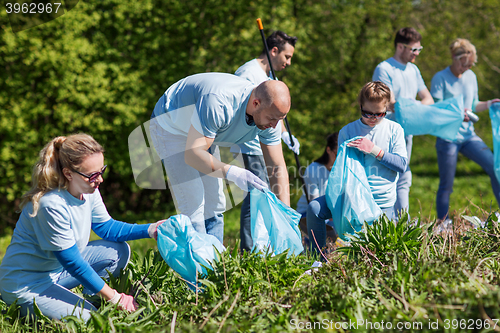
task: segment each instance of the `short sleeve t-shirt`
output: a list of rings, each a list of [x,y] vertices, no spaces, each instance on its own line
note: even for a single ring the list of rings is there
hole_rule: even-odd
[[[403,128],[397,123],[384,118],[380,123],[373,127],[363,124],[360,119],[349,124],[341,129],[338,140],[339,146],[345,141],[360,135],[368,139],[385,151],[403,157],[407,157],[406,145]],[[399,173],[388,168],[382,164],[376,158],[366,153],[364,165],[371,191],[376,203],[382,208],[389,208],[395,205],[396,198],[396,185],[399,178]]]
[[[426,88],[423,78],[417,66],[409,61],[407,64],[402,64],[392,57],[378,64],[372,76],[372,81],[380,81],[388,85],[394,95],[396,101],[400,98],[405,98],[415,100],[418,93]],[[388,119],[394,120],[395,118],[394,114],[388,114]]]
[[[80,252],[88,245],[92,223],[102,223],[112,219],[108,213],[98,190],[91,194],[83,194],[83,200],[77,199],[66,190],[53,190],[42,197],[39,202],[39,208],[36,217],[29,216],[33,209],[32,204],[28,203],[22,211],[13,233],[12,239],[0,266],[0,292],[4,300],[10,304],[18,298],[18,305],[26,302],[49,287],[56,280],[63,269],[53,252],[65,250],[76,244]]]
[[[470,70],[465,71],[460,78],[456,77],[451,71],[449,66],[443,70],[435,74],[431,82],[431,94],[435,101],[440,101],[461,95],[464,97],[464,107],[472,110],[478,102],[478,87],[476,75]],[[456,137],[455,142],[463,142],[475,135],[473,122],[463,122]]]
[[[236,70],[235,75],[245,79],[254,84],[254,85],[258,85],[263,82],[267,80],[271,80],[272,78],[266,74],[259,64],[257,58],[247,62]],[[261,155],[263,154],[260,146],[260,142],[257,137],[253,140],[238,145],[239,147],[235,149],[234,146],[231,150],[231,152],[237,153],[241,151],[241,153],[249,155]]]
[[[154,110],[154,115],[162,128],[175,135],[187,136],[191,124],[200,133],[209,138],[213,138],[215,145],[226,147],[253,140],[258,135],[260,141],[268,145],[275,145],[280,144],[281,137],[279,132],[280,127],[259,130],[254,124],[249,125],[246,120],[246,109],[251,93],[255,86],[248,81],[231,74],[219,73],[203,73],[190,76],[179,81],[170,87],[164,94],[157,103]]]

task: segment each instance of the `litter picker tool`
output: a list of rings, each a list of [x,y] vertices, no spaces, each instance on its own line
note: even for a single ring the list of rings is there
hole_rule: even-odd
[[[266,50],[266,54],[272,77],[275,80],[277,80],[271,61],[268,47],[263,29],[263,24],[259,17],[256,21],[261,35],[265,50]],[[309,199],[308,194],[307,187],[301,173],[301,167],[298,155],[294,152],[295,159],[298,169],[298,174],[301,181],[303,185],[303,188],[307,202],[309,203]],[[292,133],[286,116],[284,122],[286,128],[291,138],[292,138]],[[293,139],[290,139],[292,148],[295,144]]]

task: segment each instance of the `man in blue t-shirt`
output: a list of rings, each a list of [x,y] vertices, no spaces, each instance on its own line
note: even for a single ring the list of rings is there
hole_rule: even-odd
[[[395,53],[392,57],[380,63],[376,68],[373,74],[372,81],[381,81],[389,86],[391,90],[391,100],[390,109],[392,110],[397,99],[402,98],[415,99],[417,95],[420,99],[419,103],[428,105],[433,104],[433,99],[429,91],[426,86],[418,68],[414,63],[415,59],[419,55],[423,48],[421,45],[421,35],[413,28],[408,27],[399,30],[396,35],[394,42],[395,48]],[[409,162],[411,157],[412,143],[412,136],[410,135],[405,137],[408,156],[408,166],[406,172],[401,173],[397,185],[397,199],[394,207],[396,211],[396,216],[404,210],[409,210],[409,189],[411,185],[412,177]],[[393,114],[387,118],[395,121],[395,115]]]
[[[235,75],[245,79],[256,85],[268,80],[272,80],[271,67],[276,71],[281,71],[291,64],[297,37],[292,37],[281,31],[274,31],[266,40],[272,65],[270,65],[264,48],[259,57],[249,61],[237,69]],[[232,153],[237,154],[241,152],[245,168],[267,183],[269,182],[265,167],[266,167],[258,136],[254,140],[240,144],[231,148]],[[242,204],[240,216],[240,225],[241,249],[249,251],[252,249],[253,243],[251,236],[250,199],[250,195],[246,194]],[[282,131],[281,136],[284,142],[297,154],[299,154],[299,143],[295,137],[287,132],[283,123],[281,125]],[[290,145],[293,139],[294,145]]]
[[[253,187],[260,189],[267,187],[266,183],[249,171],[220,161],[216,146],[228,147],[252,140],[258,135],[268,169],[273,171],[269,174],[271,188],[281,201],[288,205],[290,204],[288,175],[281,147],[281,129],[280,122],[289,111],[291,102],[288,88],[283,82],[271,80],[256,86],[246,80],[230,74],[218,73],[204,73],[190,76],[181,80],[169,87],[156,104],[150,125],[151,136],[154,145],[166,169],[170,189],[178,211],[190,218],[194,228],[199,232],[211,234],[223,242],[223,218],[222,214],[225,210],[225,200],[222,184],[222,177],[232,181],[243,190],[247,191]]]

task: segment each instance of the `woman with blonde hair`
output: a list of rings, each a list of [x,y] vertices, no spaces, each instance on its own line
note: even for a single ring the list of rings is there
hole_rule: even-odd
[[[75,134],[67,137],[61,136],[52,140],[41,150],[38,161],[34,167],[32,177],[32,188],[23,196],[21,204],[22,211],[13,233],[12,239],[0,266],[0,291],[2,299],[9,305],[17,301],[23,315],[34,315],[34,303],[48,318],[59,319],[68,315],[74,315],[85,320],[90,319],[90,311],[96,308],[84,299],[69,290],[79,285],[83,285],[85,294],[98,294],[106,300],[129,312],[135,311],[137,306],[132,296],[120,293],[108,286],[102,279],[108,277],[108,271],[112,274],[116,274],[127,265],[130,255],[130,248],[124,241],[152,237],[156,239],[156,230],[161,221],[144,225],[130,224],[114,220],[109,216],[98,189],[103,180],[102,176],[107,167],[104,163],[104,149],[88,134]],[[103,239],[89,242],[91,229]]]
[[[480,165],[490,178],[493,191],[496,198],[500,204],[500,186],[494,172],[493,154],[487,145],[475,133],[473,124],[467,114],[456,137],[453,141],[437,138],[436,145],[440,182],[436,198],[437,218],[443,220],[448,219],[449,202],[452,191],[458,156],[459,152]],[[431,94],[435,102],[437,102],[463,94],[465,111],[480,112],[489,109],[492,103],[500,102],[499,98],[486,101],[479,101],[477,78],[471,69],[477,61],[476,48],[467,39],[457,38],[450,45],[452,64],[443,70],[435,74],[431,82]]]

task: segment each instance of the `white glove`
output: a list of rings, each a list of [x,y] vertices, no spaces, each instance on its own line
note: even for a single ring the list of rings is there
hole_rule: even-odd
[[[245,169],[232,165],[231,165],[227,173],[226,178],[230,181],[234,182],[237,186],[243,190],[248,192],[252,187],[261,190],[265,188],[268,188],[267,184],[258,177],[251,172]]]
[[[292,134],[291,138],[293,141],[294,145],[292,147],[289,133],[286,130],[284,133],[283,131],[281,136],[283,141],[289,148],[291,150],[296,154],[299,155],[300,151],[299,150],[300,144],[296,138]]]
[[[148,228],[148,234],[150,238],[155,238],[153,239],[157,240],[157,230],[160,225],[166,221],[167,220],[161,220],[155,223],[151,223]]]

